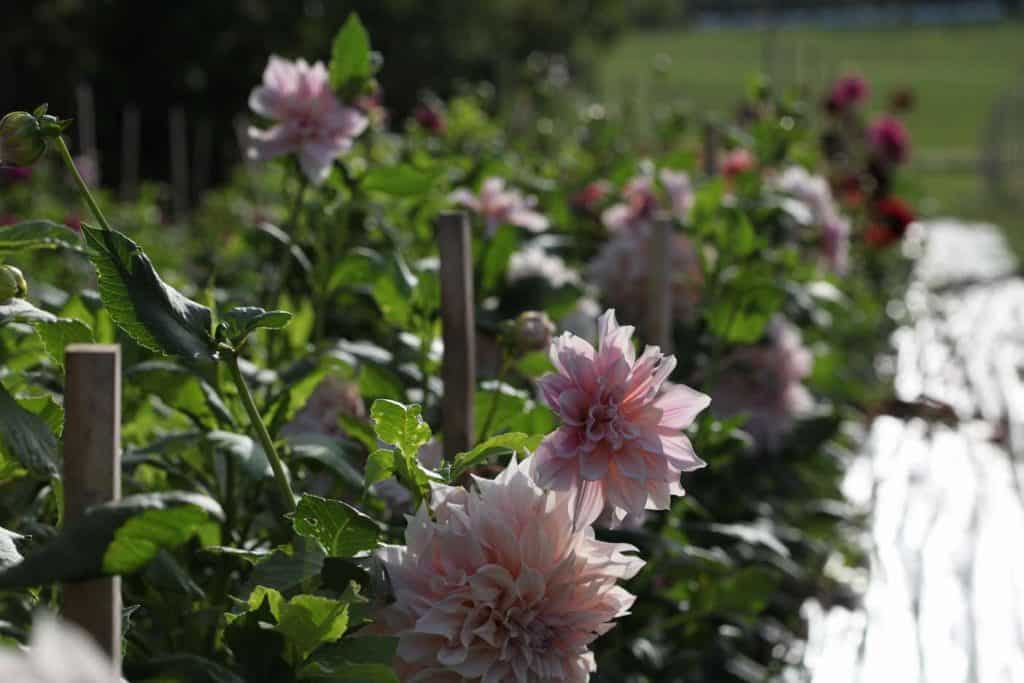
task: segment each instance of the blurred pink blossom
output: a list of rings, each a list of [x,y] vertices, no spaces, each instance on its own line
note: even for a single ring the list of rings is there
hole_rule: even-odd
[[[645,509],[667,509],[672,495],[685,495],[680,483],[680,474],[706,465],[695,453],[689,440],[682,432],[709,403],[710,398],[684,385],[663,386],[677,363],[674,356],[664,356],[657,347],[647,346],[638,359],[631,341],[634,327],[618,325],[613,310],[608,310],[598,320],[598,348],[567,332],[553,341],[549,356],[557,371],[543,376],[538,382],[543,398],[563,423],[541,443],[534,456],[534,473],[539,484],[559,491],[576,491],[580,501],[596,500],[612,509],[615,524],[620,522],[628,515],[641,515]],[[594,519],[583,516],[582,521],[589,524]]]
[[[740,349],[726,359],[725,368],[712,389],[713,402],[712,412],[721,419],[741,414],[749,416],[743,427],[763,450],[774,451],[780,448],[795,419],[810,412],[814,405],[813,397],[802,382],[810,375],[813,367],[813,355],[803,344],[799,329],[779,315],[771,321],[765,342]]]
[[[869,88],[867,82],[862,76],[854,74],[841,77],[834,82],[825,103],[826,109],[831,113],[839,113],[866,100],[869,93]]]
[[[117,683],[121,681],[107,655],[103,653],[90,636],[75,625],[52,616],[43,616],[35,618],[28,649],[24,651],[7,647],[0,647],[0,679],[6,683]]]
[[[371,630],[399,637],[395,667],[400,680],[421,682],[507,681],[511,683],[585,682],[597,667],[589,644],[612,628],[614,619],[627,614],[635,598],[616,583],[634,576],[645,563],[630,553],[634,546],[596,541],[592,527],[573,525],[573,495],[542,490],[533,480],[527,463],[513,461],[494,481],[475,478],[476,491],[437,485],[432,494],[433,518],[425,505],[408,521],[405,546],[387,546],[379,552],[390,578],[396,601],[380,612]]]
[[[792,211],[801,222],[820,231],[819,242],[823,261],[829,269],[840,274],[845,273],[848,263],[850,231],[851,227],[849,219],[842,215],[836,203],[827,179],[819,175],[813,175],[803,167],[794,165],[787,168],[771,182],[780,192],[790,195],[798,201],[798,211]]]
[[[905,127],[897,118],[889,115],[884,115],[872,123],[868,132],[871,144],[877,156],[886,163],[901,164],[909,158],[909,136]]]
[[[354,139],[367,128],[367,117],[356,108],[344,106],[330,89],[328,73],[322,61],[309,65],[305,60],[291,61],[272,55],[263,74],[263,83],[252,91],[248,104],[256,114],[275,121],[276,125],[268,129],[250,127],[248,156],[255,160],[266,160],[295,153],[303,172],[313,183],[322,183],[328,175],[335,159],[350,148]]]
[[[732,179],[738,175],[751,171],[754,167],[756,163],[756,159],[750,150],[743,148],[737,148],[727,152],[724,156],[721,166],[721,171],[723,176],[728,179]]]
[[[628,181],[622,190],[622,202],[608,207],[602,214],[602,222],[609,231],[616,232],[628,228],[635,228],[651,219],[659,206],[654,177],[650,175],[640,175]],[[658,177],[668,197],[669,205],[666,209],[675,218],[684,220],[692,207],[694,196],[693,187],[687,172],[665,168],[660,171]]]
[[[587,269],[588,279],[597,285],[604,301],[630,319],[645,320],[650,296],[649,276],[653,269],[651,242],[653,227],[647,222],[631,230],[617,234],[604,244]],[[690,322],[696,318],[703,293],[704,279],[698,254],[693,242],[683,235],[676,233],[671,237],[670,278],[673,319]]]
[[[500,225],[508,224],[524,228],[532,232],[541,232],[547,230],[549,222],[545,216],[535,210],[536,198],[532,196],[524,196],[519,190],[507,188],[505,179],[497,177],[488,177],[483,181],[478,195],[465,188],[458,188],[450,194],[449,199],[454,204],[470,209],[483,217],[486,221],[488,234],[492,234]]]

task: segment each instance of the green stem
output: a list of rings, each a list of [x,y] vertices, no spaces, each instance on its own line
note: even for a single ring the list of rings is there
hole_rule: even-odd
[[[497,385],[488,410],[488,413],[482,426],[480,434],[478,439],[478,443],[486,440],[488,436],[491,425],[496,414],[498,405],[501,397],[501,387],[507,374],[510,364],[508,356],[503,350],[501,365],[497,379]]]
[[[282,461],[256,406],[248,386],[240,370],[237,354],[233,351],[225,354],[236,386],[252,425],[271,465],[286,512],[294,512],[296,507],[294,494]]]
[[[300,185],[298,190],[284,230],[295,243],[297,239],[296,230],[298,224],[298,220],[304,197],[309,185],[308,180],[304,174],[300,174]],[[277,281],[276,291],[269,300],[276,305],[285,290],[294,259],[290,245],[284,252],[280,276]]]
[[[68,148],[62,136],[58,136],[54,139],[56,147],[62,158],[65,164],[71,172],[83,198],[98,221],[103,229],[107,231],[112,231],[112,228],[96,202],[86,183],[80,174],[76,166]]]

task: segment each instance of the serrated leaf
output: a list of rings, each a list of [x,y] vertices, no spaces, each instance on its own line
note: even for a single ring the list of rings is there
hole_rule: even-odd
[[[4,387],[0,384],[0,450],[8,457],[18,462],[33,476],[42,480],[49,480],[59,476],[58,462],[60,462],[57,438],[44,419],[22,407]]]
[[[131,663],[128,673],[132,680],[159,681],[159,683],[246,683],[242,678],[213,661],[195,655],[185,654],[154,657],[146,657],[144,661]]]
[[[114,322],[140,345],[156,352],[198,361],[216,359],[216,345],[211,335],[212,315],[209,308],[191,300],[162,281],[149,258],[137,244],[119,232],[99,230],[83,224],[82,230],[90,249],[90,257],[98,271],[100,295]]]
[[[315,595],[297,595],[280,606],[278,629],[286,638],[292,649],[294,662],[303,662],[320,644],[334,642],[343,635],[348,627],[348,611],[349,605],[345,602]]]
[[[329,72],[331,86],[334,91],[357,91],[365,80],[372,76],[372,66],[370,38],[356,13],[352,13],[336,36],[333,43]]]
[[[197,534],[212,543],[219,528],[213,521],[224,517],[219,504],[209,497],[192,493],[174,491],[130,496],[118,501],[88,508],[83,516],[67,524],[56,537],[19,563],[0,573],[0,590],[62,582],[80,581],[134,571],[152,560],[161,549],[179,545]]]
[[[396,401],[378,398],[371,407],[371,416],[377,436],[384,442],[396,446],[406,457],[415,457],[420,447],[427,443],[431,437],[431,428],[421,417],[422,409],[418,404],[406,406]]]
[[[301,585],[308,580],[319,576],[324,566],[325,554],[319,543],[299,537],[294,540],[291,548],[279,548],[257,564],[250,579],[252,584],[269,586],[282,591],[289,591]]]
[[[395,452],[387,449],[376,449],[368,458],[366,463],[364,476],[365,484],[368,487],[373,484],[395,476]]]
[[[58,320],[57,316],[38,308],[27,300],[16,298],[12,298],[0,303],[0,326],[15,322],[26,323],[52,322]]]
[[[322,646],[313,652],[302,672],[303,678],[354,681],[369,683],[397,683],[398,679],[390,667],[397,649],[398,639],[393,637],[357,635],[338,642]]]
[[[46,351],[59,369],[63,369],[65,350],[68,345],[80,343],[91,343],[95,341],[91,330],[88,325],[78,320],[63,318],[35,321],[34,327],[41,340]]]
[[[222,324],[228,339],[237,345],[256,329],[282,329],[288,325],[292,318],[292,314],[286,311],[280,310],[267,311],[259,307],[246,306],[234,308],[224,314]]]
[[[479,444],[470,451],[457,454],[453,463],[452,478],[456,479],[470,469],[492,456],[504,453],[522,453],[535,450],[543,438],[543,435],[534,435],[518,432],[511,432],[494,436]]]
[[[65,226],[46,220],[32,220],[6,227],[0,228],[0,255],[44,249],[68,248],[81,249],[82,245],[81,239],[71,230]]]
[[[374,520],[350,505],[341,501],[322,498],[306,493],[299,501],[293,520],[294,530],[299,535],[319,541],[327,552],[328,556],[339,557],[351,557],[359,552],[375,549],[377,545],[379,530]]]

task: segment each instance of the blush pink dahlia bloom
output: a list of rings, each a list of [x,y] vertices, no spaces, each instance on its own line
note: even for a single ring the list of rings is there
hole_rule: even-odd
[[[322,61],[310,65],[302,59],[294,62],[272,55],[263,74],[263,83],[252,91],[248,104],[254,113],[278,123],[267,130],[251,126],[248,132],[250,144],[247,154],[251,159],[262,161],[290,154],[295,154],[305,175],[315,184],[325,180],[335,159],[351,147],[353,139],[367,128],[367,117],[357,109],[343,105],[330,89],[328,72]]]
[[[631,228],[636,228],[648,222],[659,207],[659,203],[653,175],[643,174],[632,179],[623,186],[621,196],[623,201],[607,208],[602,214],[602,222],[610,232],[619,232]],[[664,168],[659,172],[658,177],[668,199],[667,209],[672,216],[684,221],[694,203],[694,192],[689,176],[686,172]]]
[[[379,613],[373,631],[398,636],[395,668],[404,683],[483,681],[525,683],[585,682],[597,667],[588,645],[613,627],[613,620],[628,613],[635,597],[615,583],[633,577],[645,563],[630,553],[634,546],[597,541],[591,527],[573,526],[574,500],[572,494],[542,490],[534,481],[527,465],[513,460],[495,480],[475,479],[477,491],[438,485],[432,495],[433,518],[425,506],[409,519],[405,546],[387,546],[379,552],[391,580],[395,601]]]
[[[486,221],[488,234],[492,234],[502,223],[524,228],[532,232],[544,232],[549,226],[549,221],[545,216],[535,210],[536,198],[532,196],[525,196],[518,190],[507,188],[505,179],[490,176],[484,180],[478,195],[465,188],[460,188],[451,193],[449,200],[455,204],[469,209],[482,216]]]
[[[747,419],[743,426],[762,450],[775,451],[781,447],[796,418],[808,414],[814,407],[813,397],[802,381],[812,373],[814,359],[811,351],[804,346],[799,329],[782,317],[775,317],[770,326],[764,343],[743,348],[732,354],[726,361],[725,370],[716,383],[712,392],[714,402],[712,410],[717,417],[726,418],[745,413]]]
[[[848,265],[849,246],[851,227],[849,219],[842,215],[834,199],[829,183],[823,176],[813,175],[803,167],[794,165],[786,168],[771,183],[781,192],[792,196],[798,202],[789,205],[790,213],[802,224],[820,230],[819,241],[822,260],[829,269],[840,274],[845,273]]]
[[[709,397],[683,385],[664,386],[676,363],[675,357],[662,355],[657,347],[647,346],[638,359],[631,341],[633,326],[619,326],[612,309],[599,318],[597,350],[584,340],[567,332],[552,342],[550,357],[557,371],[538,380],[544,401],[559,415],[562,425],[544,440],[533,457],[534,472],[539,485],[561,491],[577,491],[580,500],[594,499],[610,508],[616,524],[628,515],[639,515],[646,509],[668,509],[671,495],[683,496],[680,474],[706,465],[695,453],[689,439],[681,433],[710,402]],[[587,523],[594,520],[583,515]]]

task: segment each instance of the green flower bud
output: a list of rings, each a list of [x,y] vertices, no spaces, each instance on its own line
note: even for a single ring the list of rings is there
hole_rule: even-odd
[[[506,344],[514,350],[521,353],[546,350],[549,346],[556,327],[545,312],[527,311],[522,313],[513,321],[509,321],[506,325],[503,336]]]
[[[3,303],[13,298],[23,298],[27,296],[28,290],[27,284],[21,271],[16,267],[9,265],[2,265],[0,268],[0,303]]]
[[[21,111],[7,113],[0,121],[0,165],[29,166],[36,162],[46,150],[48,139],[57,137],[70,125],[70,121],[62,121],[51,115],[46,114],[46,105],[42,105],[32,113]]]

